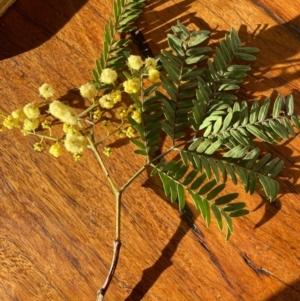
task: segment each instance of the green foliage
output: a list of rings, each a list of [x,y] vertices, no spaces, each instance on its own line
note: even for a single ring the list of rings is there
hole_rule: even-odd
[[[125,66],[127,58],[130,52],[130,51],[127,47],[131,42],[131,38],[119,38],[118,34],[122,33],[124,35],[136,29],[136,27],[133,23],[139,17],[142,12],[142,9],[145,5],[146,0],[137,0],[133,1],[129,0],[116,0],[113,4],[114,19],[109,18],[109,26],[104,26],[104,38],[103,51],[100,55],[100,58],[95,63],[97,68],[92,71],[94,79],[93,82],[99,90],[105,89],[108,87],[100,83],[99,78],[103,69],[108,68],[116,70],[121,69]]]
[[[142,118],[137,121],[129,117],[128,121],[138,134],[139,138],[132,138],[131,142],[137,147],[135,153],[146,157],[146,164],[122,187],[121,192],[146,168],[152,167],[151,176],[157,175],[161,181],[165,195],[173,202],[177,202],[181,211],[186,205],[186,198],[191,199],[208,226],[213,218],[219,229],[226,228],[226,240],[233,231],[233,218],[241,217],[249,213],[244,202],[239,200],[239,194],[225,191],[228,181],[235,185],[241,184],[246,192],[252,195],[260,184],[270,202],[274,201],[279,191],[279,183],[274,179],[282,169],[285,163],[278,157],[273,158],[270,153],[261,151],[256,142],[277,143],[295,136],[294,128],[300,129],[299,115],[294,115],[294,102],[292,94],[286,97],[278,96],[274,103],[268,98],[261,102],[240,100],[236,93],[250,69],[249,62],[256,60],[255,54],[259,49],[243,46],[234,28],[230,31],[215,49],[214,54],[209,56],[212,49],[207,44],[210,32],[205,30],[191,31],[179,21],[172,29],[173,33],[167,35],[169,49],[161,50],[160,60],[162,67],[160,71],[160,81],[145,88],[143,80],[148,77],[151,82],[150,71],[145,63],[145,71],[124,73],[127,80],[138,75],[141,82],[141,93],[130,94]],[[126,46],[129,41],[125,39],[113,44],[114,27],[110,25],[110,30],[105,29],[104,53],[96,63],[97,69],[94,73],[96,85],[103,68],[122,69],[126,61]],[[144,5],[142,0],[129,4],[133,12],[123,15],[120,8],[114,8],[116,27],[123,26],[120,31],[131,31],[131,23],[140,13],[134,5]],[[115,5],[124,6],[124,0],[118,0]]]
[[[172,27],[173,34],[168,35],[169,50],[163,50],[160,59],[162,63],[161,78],[161,90],[158,83],[145,90],[144,99],[140,104],[143,114],[143,125],[132,124],[141,135],[143,144],[132,141],[140,148],[137,152],[147,156],[149,164],[153,167],[151,175],[158,174],[166,194],[172,202],[178,201],[180,211],[184,208],[187,195],[191,198],[208,226],[213,216],[219,228],[223,230],[223,223],[227,226],[227,240],[233,231],[232,218],[248,214],[245,202],[237,201],[238,193],[223,193],[229,179],[234,184],[242,184],[246,192],[252,195],[260,183],[266,196],[271,202],[275,200],[280,187],[274,178],[283,168],[284,162],[278,158],[272,158],[271,153],[261,153],[255,142],[278,143],[282,140],[294,136],[294,126],[300,129],[299,116],[294,114],[294,102],[291,94],[285,98],[278,96],[272,106],[269,97],[261,103],[257,101],[250,103],[244,100],[240,101],[235,93],[240,87],[251,68],[245,62],[254,61],[257,48],[243,46],[234,28],[219,44],[211,58],[207,55],[212,49],[203,43],[209,39],[209,31],[190,31],[178,21],[178,26]],[[169,148],[162,153],[160,145],[162,136],[166,138]],[[166,160],[174,153],[173,159]]]

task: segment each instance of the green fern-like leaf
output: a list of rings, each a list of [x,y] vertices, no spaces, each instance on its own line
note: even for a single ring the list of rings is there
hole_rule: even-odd
[[[166,50],[162,51],[161,61],[166,73],[161,72],[162,85],[167,95],[163,96],[160,94],[164,106],[163,108],[165,119],[161,124],[162,128],[167,135],[174,141],[179,139],[186,135],[186,131],[193,123],[191,116],[194,105],[194,101],[198,84],[197,76],[200,76],[203,72],[203,68],[194,67],[192,69],[189,65],[193,65],[208,57],[203,54],[211,50],[209,47],[199,47],[200,41],[199,39],[194,43],[196,35],[191,32],[182,24],[179,21],[177,26],[172,27],[174,34],[168,34],[168,43],[173,53]],[[201,43],[208,38],[207,32],[201,32]]]
[[[101,83],[99,79],[103,69],[108,68],[119,70],[125,66],[127,58],[129,55],[130,51],[127,47],[131,42],[131,38],[118,38],[118,33],[126,34],[136,29],[134,22],[140,15],[145,4],[146,0],[137,0],[133,2],[129,0],[116,0],[113,4],[114,19],[109,18],[109,26],[104,26],[104,36],[103,51],[100,55],[100,58],[95,63],[97,68],[92,71],[93,75],[93,82],[99,90],[105,89],[108,87]]]
[[[238,202],[239,206],[229,208],[229,203],[237,198],[239,194],[229,194],[222,196],[220,196],[225,187],[224,183],[219,184],[216,179],[209,179],[209,178],[206,172],[201,173],[199,170],[195,169],[190,170],[183,160],[179,159],[178,161],[174,160],[161,164],[158,166],[153,165],[154,170],[151,175],[158,174],[162,182],[165,194],[170,197],[171,202],[178,201],[180,211],[184,208],[186,200],[185,191],[190,195],[194,202],[196,207],[200,210],[202,216],[206,222],[207,226],[209,226],[211,221],[212,213],[220,229],[223,229],[223,218],[227,226],[227,237],[228,239],[233,229],[232,226],[231,218],[244,215],[248,212],[244,209],[245,204],[241,202]]]
[[[229,179],[235,185],[240,183],[250,195],[256,191],[257,185],[261,185],[269,201],[274,201],[279,191],[279,184],[274,178],[283,168],[284,162],[278,158],[273,158],[270,153],[262,154],[256,144],[256,140],[274,144],[295,135],[294,127],[300,130],[299,116],[294,114],[294,101],[292,96],[283,97],[278,96],[273,105],[271,99],[267,98],[261,102],[255,101],[250,104],[246,101],[240,101],[233,92],[238,89],[251,68],[247,65],[238,65],[239,60],[253,61],[258,48],[244,47],[233,29],[220,43],[211,59],[207,59],[207,67],[203,66],[203,61],[211,49],[200,44],[209,38],[209,31],[190,31],[179,21],[177,25],[172,27],[173,33],[168,35],[168,43],[171,50],[162,50],[161,60],[162,64],[161,77],[161,84],[154,84],[142,92],[145,97],[142,101],[136,99],[142,115],[142,124],[137,124],[129,119],[132,125],[140,134],[141,140],[131,140],[138,148],[137,153],[147,156],[147,163],[153,167],[151,175],[158,174],[165,192],[172,202],[178,201],[180,210],[184,209],[187,193],[193,201],[208,226],[213,216],[220,230],[227,224],[227,239],[231,235],[233,228],[231,219],[248,214],[245,203],[235,201],[239,196],[234,193],[222,194]],[[164,131],[171,146],[163,152],[159,143]],[[168,161],[164,156],[173,152],[178,152],[181,158]]]

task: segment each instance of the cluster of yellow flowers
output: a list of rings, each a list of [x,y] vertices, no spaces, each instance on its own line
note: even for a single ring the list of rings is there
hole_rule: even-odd
[[[141,90],[143,77],[148,77],[149,82],[155,82],[160,76],[159,71],[156,69],[157,65],[157,61],[153,58],[148,58],[143,61],[141,57],[136,55],[132,55],[128,57],[127,66],[129,67],[132,76],[121,84],[118,84],[118,73],[114,70],[107,68],[102,71],[99,80],[102,84],[111,85],[112,89],[109,93],[105,94],[100,97],[94,97],[97,93],[94,85],[87,83],[79,88],[81,94],[84,98],[93,99],[93,101],[99,104],[94,110],[92,115],[94,120],[97,121],[103,117],[108,118],[104,113],[108,111],[111,113],[113,109],[114,114],[117,118],[122,120],[122,125],[114,132],[120,137],[126,136],[129,138],[133,138],[136,134],[133,127],[124,125],[124,120],[129,116],[138,123],[142,122],[140,109],[134,104],[132,104],[127,107],[122,102],[122,92],[129,94],[136,94]],[[103,153],[109,157],[112,153],[112,149],[105,147]],[[109,124],[109,120],[105,119],[102,124],[107,128]]]
[[[128,63],[127,64],[130,69],[134,71],[138,71],[142,69],[143,67],[143,73],[144,71],[148,76],[149,81],[153,83],[154,82],[158,79],[160,75],[158,70],[156,69],[157,65],[157,61],[153,58],[147,58],[143,61],[140,56],[135,55],[131,55],[128,59]],[[124,88],[125,90],[125,86],[132,85],[125,82],[124,84]],[[133,92],[131,93],[135,93],[137,92]],[[126,92],[129,93],[131,92]]]
[[[79,91],[82,97],[92,101],[92,105],[81,114],[78,114],[75,109],[60,101],[53,98],[55,92],[51,85],[45,83],[39,87],[39,91],[42,101],[28,103],[22,108],[17,109],[7,116],[0,111],[0,114],[4,119],[0,127],[5,127],[8,129],[18,128],[24,135],[33,134],[42,139],[34,144],[34,150],[41,152],[45,149],[43,142],[47,139],[55,142],[49,148],[49,153],[55,157],[62,156],[63,146],[68,152],[72,153],[75,160],[79,160],[83,152],[87,147],[87,138],[80,129],[82,128],[81,121],[86,121],[85,117],[90,115],[93,119],[89,121],[89,125],[93,125],[104,116],[105,118],[102,123],[108,133],[105,138],[115,133],[120,137],[134,138],[136,134],[134,128],[124,121],[129,116],[138,123],[142,122],[141,114],[140,110],[135,103],[127,107],[122,101],[122,93],[135,94],[139,92],[142,88],[142,80],[147,76],[150,82],[156,81],[159,77],[159,72],[156,68],[158,62],[152,58],[147,58],[144,62],[140,56],[132,55],[128,58],[127,65],[131,72],[131,78],[127,78],[123,83],[119,83],[118,79],[119,75],[115,70],[109,68],[103,69],[99,79],[101,83],[111,86],[111,92],[98,97],[98,91],[94,84],[87,83],[79,87]],[[115,130],[108,132],[108,127],[111,123],[105,112],[110,110],[114,116],[122,121],[120,126]],[[63,136],[60,138],[53,137],[51,128],[54,120],[59,120],[63,125]],[[103,152],[107,157],[113,153],[111,148],[103,145]],[[37,131],[39,127],[50,132],[49,136],[38,134]],[[40,107],[48,105],[48,109],[45,119],[45,114],[41,114]],[[102,144],[105,139],[101,139]]]
[[[34,150],[41,152],[45,149],[43,142],[47,138],[55,142],[50,146],[49,151],[53,156],[58,157],[62,155],[62,150],[61,143],[63,142],[66,150],[73,153],[75,160],[80,159],[83,151],[87,146],[87,140],[75,127],[78,121],[78,116],[74,109],[58,100],[51,101],[50,98],[54,96],[54,89],[49,84],[45,83],[39,88],[40,96],[44,99],[38,103],[28,103],[22,108],[17,109],[7,116],[1,115],[4,117],[3,126],[8,129],[12,129],[16,128],[22,131],[24,135],[32,134],[42,138],[40,141],[34,144]],[[65,138],[53,138],[51,130],[52,120],[48,119],[41,121],[38,119],[42,116],[39,107],[46,104],[49,104],[48,113],[63,123],[63,130],[65,133]],[[49,130],[50,136],[36,134],[36,131],[39,127]]]

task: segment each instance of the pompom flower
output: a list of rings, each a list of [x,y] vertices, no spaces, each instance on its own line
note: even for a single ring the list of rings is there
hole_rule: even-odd
[[[70,132],[69,131],[66,135],[66,137],[64,143],[66,150],[74,154],[77,153],[82,153],[83,151],[87,146],[87,142],[85,137],[81,135],[77,131],[76,133]]]
[[[127,109],[123,106],[122,106],[118,108],[116,112],[116,117],[119,119],[123,119],[127,117],[128,113]]]
[[[133,128],[131,126],[126,129],[126,133],[125,133],[128,138],[133,138],[135,136],[135,132]]]
[[[110,94],[106,94],[104,95],[99,99],[99,103],[102,108],[110,109],[114,107],[114,103],[112,99],[111,100],[111,96]]]
[[[145,61],[145,67],[150,69],[151,68],[155,68],[157,65],[157,61],[153,58],[146,58]]]
[[[27,118],[31,119],[35,119],[39,117],[40,116],[40,112],[38,107],[36,107],[33,103],[29,103],[25,105],[23,109],[24,112],[27,117]]]
[[[120,90],[116,90],[110,93],[111,100],[115,103],[113,104],[115,104],[121,101],[122,100],[121,96],[121,92]]]
[[[136,122],[140,124],[142,122],[141,117],[140,111],[139,110],[135,110],[135,112],[134,110],[131,116],[131,118],[135,120]]]
[[[102,72],[100,77],[100,81],[103,83],[107,84],[111,84],[115,82],[116,81],[118,76],[116,71],[112,69],[108,68],[104,68]]]
[[[150,82],[154,82],[158,79],[160,75],[159,71],[153,68],[150,68],[148,74],[149,72],[149,80]]]
[[[124,89],[125,92],[129,94],[136,93],[140,90],[140,79],[138,78],[133,78],[128,80],[123,83]]]
[[[102,111],[99,109],[98,109],[94,111],[93,114],[93,119],[97,120],[101,120],[100,119],[102,115]]]
[[[20,121],[24,121],[26,118],[27,117],[24,112],[23,109],[18,109],[14,111],[13,111],[11,115],[12,115],[12,117]]]
[[[95,86],[91,83],[87,83],[85,84],[81,86],[80,86],[79,90],[82,97],[91,99],[95,97],[97,93],[97,90]]]
[[[53,96],[55,92],[53,88],[48,83],[44,83],[43,85],[39,87],[39,90],[40,96],[45,97],[43,98],[47,99]]]
[[[134,70],[138,70],[142,67],[144,63],[141,57],[137,55],[130,55],[128,58],[127,64],[129,68]]]
[[[57,158],[58,157],[62,155],[62,149],[59,143],[56,143],[54,144],[50,147],[49,152],[50,154]]]
[[[37,127],[38,129],[39,123],[37,119],[32,119],[26,118],[24,121],[23,126],[23,130],[26,131],[34,131]]]
[[[3,126],[7,128],[8,129],[12,129],[18,125],[18,119],[13,117],[12,115],[8,115],[4,120],[3,122]]]
[[[58,100],[54,100],[49,106],[49,110],[50,114],[57,118],[63,122],[71,125],[75,125],[77,122],[77,115],[73,108],[70,107],[64,104]]]

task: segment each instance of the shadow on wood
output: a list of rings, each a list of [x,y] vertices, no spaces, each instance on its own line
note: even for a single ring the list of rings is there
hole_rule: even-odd
[[[166,40],[167,34],[171,33],[171,27],[177,24],[177,20],[180,20],[182,23],[187,24],[193,14],[187,13],[192,6],[195,0],[184,0],[180,2],[176,3],[169,0],[160,0],[156,1],[147,1],[149,2],[145,8],[143,13],[141,17],[137,22],[137,26],[144,34],[148,44],[154,55],[159,55],[161,49],[169,48]],[[168,22],[167,22],[159,16],[168,16]],[[156,10],[157,7],[161,7],[159,13]]]
[[[15,3],[13,9],[10,9],[0,20],[1,24],[0,29],[0,60],[6,59],[31,50],[39,46],[48,40],[58,32],[80,9],[88,0],[67,0],[63,1],[57,0],[22,0]]]
[[[284,289],[280,291],[275,295],[270,297],[264,301],[296,301],[300,300],[300,279],[298,279],[298,280],[290,284],[289,285],[289,286]]]
[[[257,56],[259,62],[258,66],[253,65],[255,74],[256,81],[251,81],[251,87],[254,83],[256,92],[264,91],[267,89],[275,89],[283,86],[299,78],[300,74],[296,68],[290,68],[293,66],[299,65],[300,60],[292,58],[300,52],[300,14],[297,17],[287,22],[279,24],[275,26],[268,26],[268,24],[259,24],[252,34],[248,32],[246,25],[242,25],[239,31],[239,35],[243,41],[246,41],[248,45],[255,46],[262,50],[267,48],[269,50],[259,52]],[[276,76],[269,77],[267,73],[270,71],[275,72]]]

